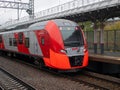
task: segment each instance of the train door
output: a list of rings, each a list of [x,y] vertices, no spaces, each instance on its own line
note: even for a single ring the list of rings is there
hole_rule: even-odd
[[[41,35],[40,38],[41,47],[43,52],[44,57],[49,57],[49,52],[50,54],[49,49],[50,47],[49,36],[47,32],[43,32],[45,33]]]
[[[34,54],[37,55],[39,54],[39,45],[37,40],[35,36],[34,39]]]
[[[21,33],[18,33],[18,50],[19,52],[23,52],[23,32],[19,32]]]
[[[31,45],[30,51],[34,52],[35,55],[43,56],[47,57],[49,53],[49,41],[47,33],[43,30],[36,30],[38,31],[33,31],[36,33],[31,33],[30,36],[31,43],[30,47]]]
[[[29,35],[31,36],[29,36],[30,40],[30,48],[29,49],[31,54],[38,55],[39,51],[38,49],[39,49],[38,43],[36,35],[37,34],[32,31],[31,30]]]
[[[30,31],[29,34],[29,38],[30,42],[28,43],[30,43],[29,47],[30,53],[34,55],[35,53],[36,55],[35,48],[35,41],[36,43],[35,39],[36,41],[35,34],[33,31]]]
[[[35,55],[43,56],[40,44],[40,37],[41,35],[40,34],[41,30],[37,30],[39,31],[33,31],[36,33],[33,33],[32,41],[33,45],[32,46],[34,47],[32,47]]]

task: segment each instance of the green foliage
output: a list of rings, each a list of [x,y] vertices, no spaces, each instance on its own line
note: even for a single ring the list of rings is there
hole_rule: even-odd
[[[115,21],[117,22],[111,22],[106,24],[104,28],[104,30],[120,30],[120,21]]]
[[[120,21],[115,21],[113,22],[109,22],[105,23],[104,31],[105,30],[120,30]],[[93,31],[93,23],[89,21],[85,21],[87,22],[81,22],[77,23],[80,25],[84,25],[84,29],[82,30],[87,31]],[[97,24],[100,28],[100,22],[99,22]]]
[[[84,31],[89,31],[93,30],[92,23],[93,22],[88,21],[86,22],[82,22],[84,23],[80,22],[77,24],[82,25],[84,25]]]

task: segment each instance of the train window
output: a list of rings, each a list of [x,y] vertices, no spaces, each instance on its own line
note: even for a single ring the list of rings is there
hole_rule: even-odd
[[[13,46],[17,46],[17,42],[16,38],[13,38]]]
[[[2,36],[0,34],[0,43],[2,43]]]
[[[19,44],[23,44],[23,33],[22,32],[18,34],[18,38]]]
[[[43,37],[42,36],[41,42],[43,46],[45,43],[45,41]]]
[[[9,45],[12,46],[12,38],[9,38]]]
[[[65,27],[61,27],[60,31],[61,29],[62,38],[63,36],[64,45],[67,47],[74,47],[83,46],[84,45],[84,41],[82,33],[79,27],[73,27],[75,26],[70,27],[72,26],[68,27],[67,26]]]
[[[29,38],[27,38],[29,37],[25,38],[25,45],[28,49],[29,47]]]

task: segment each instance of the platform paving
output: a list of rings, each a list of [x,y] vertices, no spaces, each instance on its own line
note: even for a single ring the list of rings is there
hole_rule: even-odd
[[[95,55],[93,50],[89,50],[89,60],[93,61],[97,61],[102,62],[116,64],[120,64],[120,52],[115,52],[105,51],[104,54],[99,54],[101,53],[96,54]]]

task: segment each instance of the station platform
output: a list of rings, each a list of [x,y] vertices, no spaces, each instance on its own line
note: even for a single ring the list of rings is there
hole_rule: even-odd
[[[89,50],[89,60],[91,61],[95,61],[107,63],[116,64],[120,64],[120,52],[113,52],[105,51],[104,54],[98,54],[100,53],[96,54],[93,54],[95,53],[91,50]]]
[[[94,51],[90,50],[89,51],[89,63],[87,69],[100,73],[107,74],[112,74],[119,75],[120,71],[120,52],[113,52],[105,51],[104,54],[100,54],[100,52],[96,54],[94,54]]]

